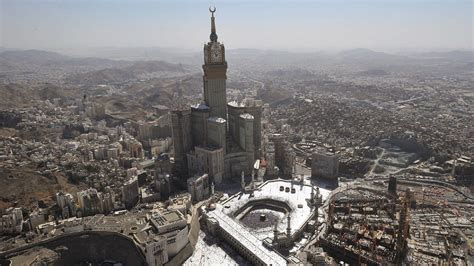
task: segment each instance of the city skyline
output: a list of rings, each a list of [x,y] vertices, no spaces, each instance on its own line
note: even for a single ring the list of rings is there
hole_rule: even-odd
[[[398,54],[382,52],[369,44],[419,45],[430,40],[437,45],[471,44],[470,27],[457,27],[469,10],[460,10],[464,2],[401,1],[269,1],[228,1],[190,5],[191,1],[46,1],[2,2],[3,37],[31,50],[0,47],[0,265],[400,265],[470,265],[474,260],[474,132],[473,51],[402,52]],[[124,45],[120,48],[76,48],[100,43]],[[347,48],[341,52],[314,52],[322,42],[332,49]],[[147,49],[142,46],[159,42],[169,48]],[[140,48],[126,46],[140,43]],[[243,49],[248,44],[256,48]]]
[[[327,50],[338,50],[356,48],[365,48],[379,50],[415,50],[420,49],[433,50],[472,49],[472,3],[468,1],[320,1],[279,1],[270,3],[266,1],[198,1],[191,4],[188,0],[178,1],[86,1],[2,1],[1,8],[1,46],[6,48],[55,50],[60,49],[89,49],[101,47],[156,47],[182,49],[193,51],[201,50],[210,23],[203,14],[210,6],[216,6],[218,11],[219,26],[217,30],[222,32],[221,39],[230,49],[250,48],[297,51]]]

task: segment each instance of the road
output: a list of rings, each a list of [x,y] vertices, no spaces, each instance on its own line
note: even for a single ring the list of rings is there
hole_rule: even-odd
[[[377,157],[378,158],[374,160],[374,163],[371,169],[368,173],[367,176],[372,176],[373,174],[373,172],[378,165],[379,164],[379,160],[384,156],[386,150],[384,149],[383,148],[381,154]]]
[[[253,79],[250,78],[248,79],[256,83],[260,84],[261,88],[259,88],[263,90],[265,86],[265,84],[263,82]]]

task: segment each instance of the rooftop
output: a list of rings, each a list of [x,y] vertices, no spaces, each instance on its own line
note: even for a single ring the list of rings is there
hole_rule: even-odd
[[[310,217],[313,211],[312,207],[307,204],[307,199],[310,198],[312,186],[288,180],[276,179],[278,180],[270,180],[264,183],[254,191],[253,196],[248,193],[239,193],[231,197],[223,203],[223,208],[220,210],[232,218],[236,212],[249,202],[267,199],[283,202],[287,204],[291,209],[289,214],[291,219],[291,233],[293,234],[303,226]],[[250,228],[245,229],[250,231],[255,235],[262,240],[267,237],[272,237],[273,233],[272,230],[268,231],[254,230]],[[282,231],[286,230],[286,224],[287,222],[286,217],[278,223],[278,229]],[[322,196],[323,200],[326,199],[330,192],[329,190],[319,188],[320,193]],[[291,188],[295,188],[295,193],[291,193]],[[289,192],[286,192],[285,188],[289,188]],[[280,188],[283,187],[283,192]]]
[[[254,119],[254,118],[251,114],[247,113],[244,113],[240,115],[241,118],[251,120],[249,119]]]
[[[191,104],[191,108],[195,109],[204,110],[208,110],[209,108],[206,104],[201,102],[201,103],[196,104],[192,105]]]
[[[250,232],[239,223],[227,215],[222,211],[223,205],[218,205],[217,209],[208,213],[208,216],[215,219],[219,224],[222,229],[235,238],[238,239],[241,244],[248,249],[260,259],[264,264],[269,265],[286,265],[287,263],[285,259],[279,254],[263,246],[263,242],[257,238]]]
[[[163,225],[170,224],[184,220],[184,218],[180,212],[175,210],[171,210],[173,211],[165,211],[161,213],[154,214],[153,217],[157,224],[161,226]]]
[[[225,123],[226,121],[226,119],[218,117],[210,117],[209,116],[208,121],[219,123]]]

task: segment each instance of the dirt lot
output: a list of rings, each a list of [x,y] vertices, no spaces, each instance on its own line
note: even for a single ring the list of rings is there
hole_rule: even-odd
[[[35,168],[31,165],[27,165],[17,169],[12,169],[0,168],[0,210],[3,210],[11,206],[20,206],[28,208],[32,208],[40,200],[44,202],[48,205],[54,201],[54,194],[58,191],[63,191],[75,194],[84,187],[74,185],[68,182],[67,177],[63,174],[59,172],[48,175],[48,176],[37,173]]]

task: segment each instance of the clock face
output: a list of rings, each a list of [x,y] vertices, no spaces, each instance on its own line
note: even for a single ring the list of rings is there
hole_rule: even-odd
[[[216,48],[211,50],[211,62],[216,63],[221,62],[222,60],[222,55],[220,49]]]
[[[221,54],[218,50],[214,50],[214,52],[213,50],[211,55],[212,59],[212,62],[217,63],[221,61]]]

